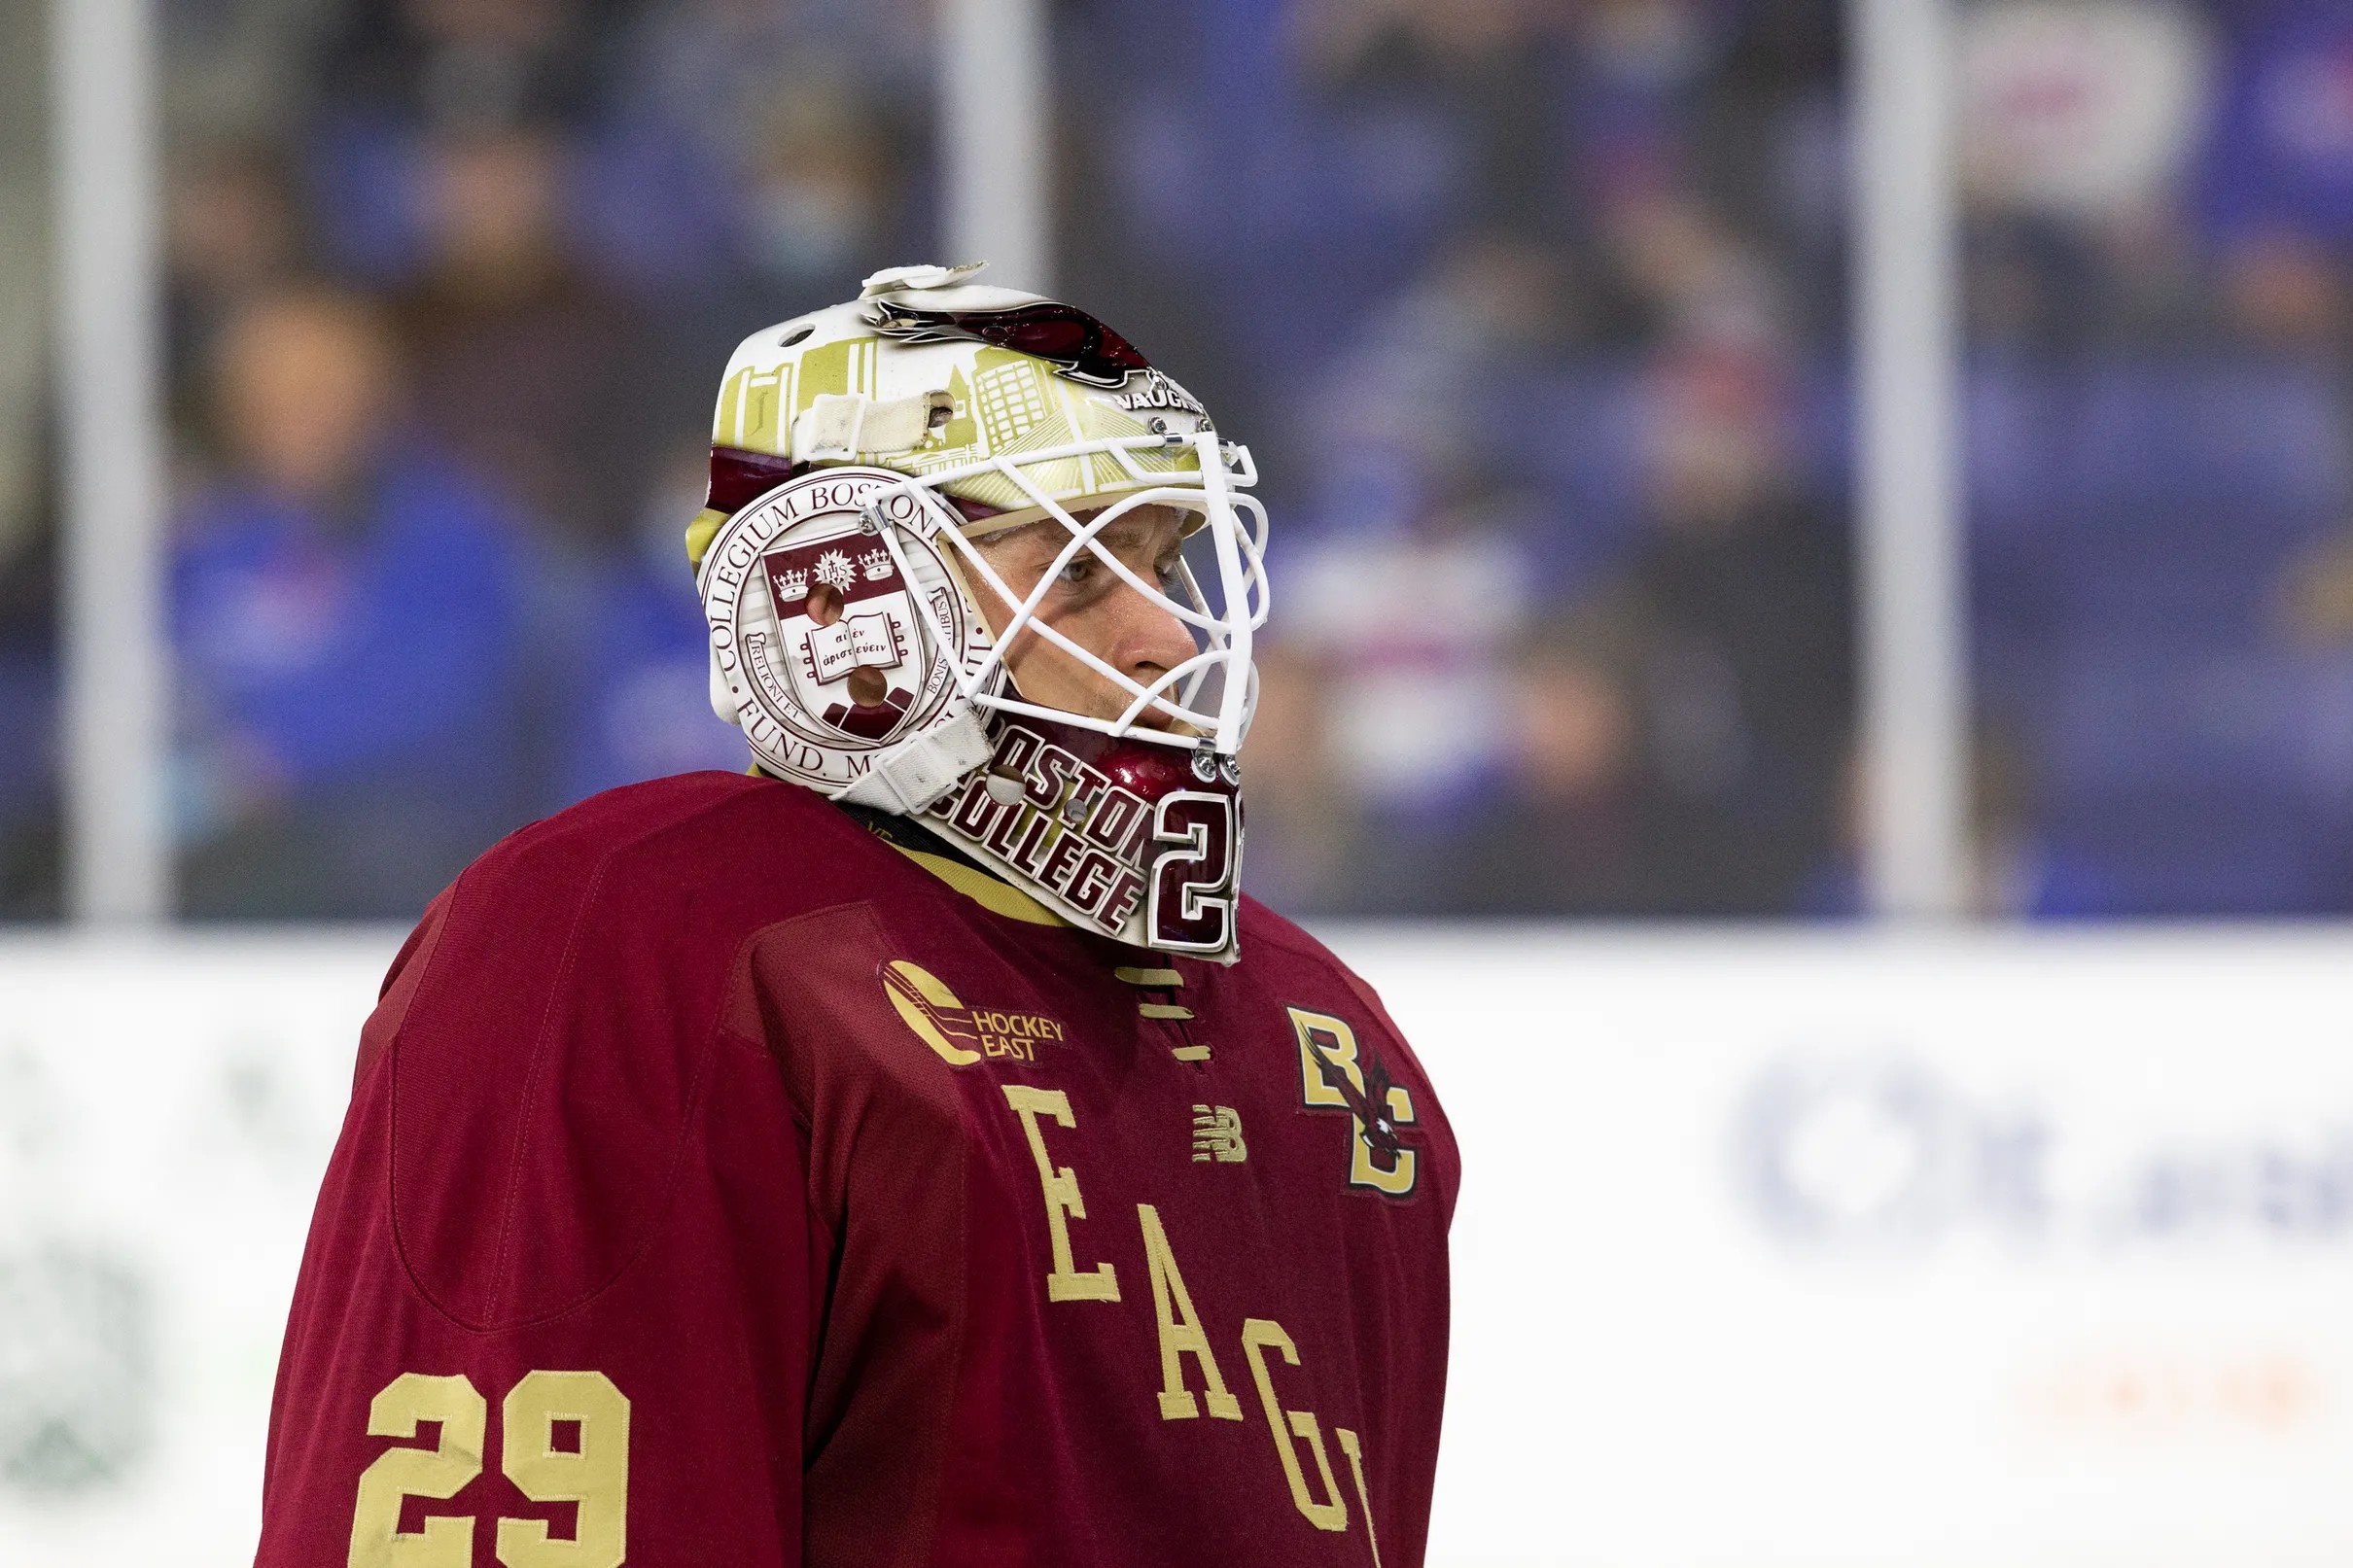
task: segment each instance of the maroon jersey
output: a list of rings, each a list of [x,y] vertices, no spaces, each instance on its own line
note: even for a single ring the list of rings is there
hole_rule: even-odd
[[[700,773],[600,795],[494,848],[438,899],[398,958],[361,1043],[354,1095],[309,1237],[275,1390],[259,1566],[782,1568],[791,1565],[1414,1565],[1422,1559],[1447,1351],[1447,1234],[1458,1165],[1430,1085],[1369,989],[1299,929],[1247,903],[1238,966],[1160,959],[1073,929],[972,868],[889,841],[810,792],[773,781]]]

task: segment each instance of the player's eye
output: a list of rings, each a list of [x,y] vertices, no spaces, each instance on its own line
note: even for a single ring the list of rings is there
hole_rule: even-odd
[[[1057,575],[1057,582],[1066,587],[1075,588],[1084,586],[1092,580],[1099,569],[1098,563],[1088,554],[1082,553],[1067,565]]]

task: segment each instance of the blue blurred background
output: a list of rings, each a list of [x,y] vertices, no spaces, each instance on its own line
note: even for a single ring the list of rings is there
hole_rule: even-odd
[[[1071,0],[1053,6],[1057,294],[1111,320],[1257,451],[1276,526],[1277,627],[1250,760],[1249,884],[1298,913],[1844,918],[1857,912],[1845,123],[1842,10],[1828,0],[1223,0],[1176,9]],[[741,744],[707,714],[698,614],[678,539],[699,501],[709,403],[729,347],[755,327],[852,294],[866,270],[942,254],[932,18],[918,0],[163,0],[173,484],[174,803],[181,910],[193,918],[404,919],[494,837],[597,788],[691,767],[741,767]],[[1996,0],[1956,10],[1966,320],[1965,478],[1976,705],[1974,910],[2022,919],[2353,913],[2353,9],[2317,0]],[[48,455],[40,50],[24,49],[0,90],[0,916],[59,913],[54,488]],[[42,6],[0,0],[10,38],[37,39]]]

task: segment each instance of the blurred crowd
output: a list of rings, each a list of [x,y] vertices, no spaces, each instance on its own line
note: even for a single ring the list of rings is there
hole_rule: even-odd
[[[1071,229],[1066,255],[1119,321],[1133,320],[1258,449],[1276,498],[1278,644],[1266,656],[1246,878],[1276,902],[1314,913],[1724,915],[1786,913],[1834,849],[1853,678],[1835,368],[1844,349],[1840,16],[1835,0],[1306,1],[1288,6],[1212,6],[1180,22],[1104,6],[1063,34],[1064,79],[1084,59],[1127,87],[1068,139],[1072,201],[1106,218]]]
[[[680,538],[701,501],[711,398],[729,350],[754,328],[853,293],[865,270],[930,244],[930,62],[924,17],[888,0],[790,6],[753,0],[172,0],[162,6],[168,138],[165,230],[174,463],[170,615],[176,665],[172,794],[182,909],[193,917],[405,919],[498,835],[599,788],[681,770],[744,766],[741,740],[709,714],[700,618]]]
[[[1278,586],[1287,639],[1269,663],[1249,851],[1261,889],[1298,907],[1350,912],[1846,917],[1862,906],[1853,730],[1846,77],[1841,7],[1808,0],[1306,0],[1214,8],[1181,24],[1103,8],[1064,36],[1064,60],[1131,85],[1069,139],[1074,199],[1098,219],[1068,237],[1092,288],[1215,374],[1212,403],[1240,407],[1282,486]],[[1953,0],[1955,142],[1962,208],[1966,493],[1977,725],[1971,905],[1981,915],[2042,918],[2353,913],[2353,8],[2331,0]]]
[[[1054,3],[1058,294],[1111,320],[1256,450],[1276,526],[1277,623],[1247,764],[1253,890],[1306,914],[1841,916],[1856,912],[1845,73],[1839,0],[1223,0],[1178,9]],[[184,908],[201,916],[408,918],[470,854],[510,827],[612,784],[743,758],[705,706],[700,625],[677,540],[699,501],[710,397],[729,347],[752,328],[852,294],[864,271],[939,255],[931,5],[896,0],[164,0],[177,693],[173,796]],[[2353,911],[2353,16],[2332,0],[1979,0],[1955,7],[1962,169],[1981,912],[2033,917]],[[56,902],[53,562],[36,445],[0,445],[0,914]],[[38,429],[28,379],[0,315],[0,425]]]

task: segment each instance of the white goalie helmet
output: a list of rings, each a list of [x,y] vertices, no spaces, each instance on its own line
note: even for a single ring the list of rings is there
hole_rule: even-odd
[[[974,266],[894,268],[867,279],[860,296],[752,335],[732,357],[716,410],[710,500],[686,536],[711,633],[713,708],[744,731],[760,768],[842,801],[906,815],[1079,925],[1138,947],[1232,961],[1242,836],[1239,754],[1253,708],[1252,639],[1267,617],[1266,521],[1247,450],[1221,438],[1202,404],[1094,317],[1039,296],[973,284]],[[1055,628],[1038,611],[1055,579],[1083,555],[1187,628],[1194,654],[1144,682]],[[1115,716],[1076,714],[1025,699],[1006,664],[1025,634],[1055,644],[1124,699]],[[1104,540],[1106,528],[1145,506],[1172,507],[1183,517],[1184,559],[1161,581],[1140,574]],[[1058,526],[1065,538],[1034,586],[1006,582],[975,540],[1027,525]],[[983,603],[1006,607],[993,626]]]

